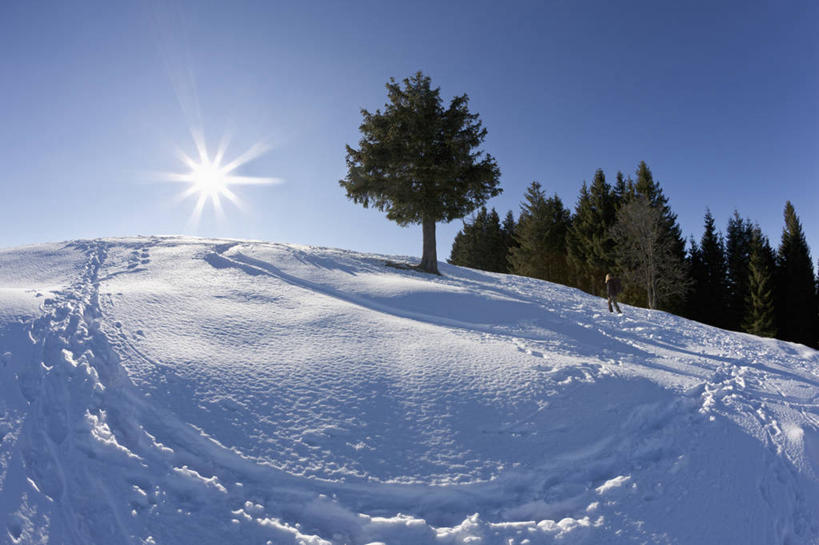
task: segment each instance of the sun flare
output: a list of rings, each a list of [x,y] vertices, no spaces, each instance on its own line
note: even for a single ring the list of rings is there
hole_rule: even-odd
[[[215,155],[211,158],[201,133],[193,132],[198,155],[196,159],[181,151],[176,153],[189,170],[185,173],[162,173],[158,176],[163,180],[188,184],[188,188],[179,195],[180,200],[193,196],[197,197],[191,217],[193,223],[198,224],[206,204],[210,201],[215,212],[220,217],[224,215],[222,203],[223,198],[231,202],[238,208],[242,209],[242,203],[238,196],[231,190],[229,186],[242,185],[268,185],[282,182],[281,178],[242,176],[235,173],[238,168],[268,152],[268,147],[260,143],[255,144],[246,151],[227,163],[223,163],[229,139],[223,138]]]
[[[195,165],[191,172],[193,186],[201,193],[205,193],[209,195],[218,194],[222,192],[226,185],[226,179],[218,165],[207,162]]]

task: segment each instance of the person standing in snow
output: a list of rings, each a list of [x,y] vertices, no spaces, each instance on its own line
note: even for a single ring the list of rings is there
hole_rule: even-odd
[[[621,292],[621,284],[619,279],[608,274],[606,274],[605,281],[608,300],[608,306],[609,312],[613,312],[612,304],[619,314],[622,314],[615,297]]]

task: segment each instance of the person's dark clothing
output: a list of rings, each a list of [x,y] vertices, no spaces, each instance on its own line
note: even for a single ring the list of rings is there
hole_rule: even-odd
[[[615,277],[607,277],[606,282],[606,289],[608,300],[608,306],[609,312],[613,312],[613,307],[621,314],[622,312],[617,304],[616,297],[621,290],[621,285],[619,279]]]

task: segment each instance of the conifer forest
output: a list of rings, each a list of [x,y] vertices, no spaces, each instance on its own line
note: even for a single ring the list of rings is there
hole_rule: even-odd
[[[770,239],[751,218],[744,218],[737,210],[726,220],[724,232],[708,208],[704,213],[702,236],[685,238],[661,186],[645,162],[640,162],[633,177],[618,172],[612,184],[599,168],[589,184],[583,181],[573,209],[566,205],[557,194],[549,195],[539,182],[533,181],[524,195],[516,220],[511,210],[502,219],[496,210],[483,207],[467,219],[454,240],[448,263],[458,265],[537,278],[575,287],[591,294],[605,296],[605,276],[612,273],[622,279],[623,291],[619,298],[627,304],[663,310],[721,328],[802,343],[814,347],[819,346],[819,281],[796,209],[789,200],[784,206],[782,233]]]

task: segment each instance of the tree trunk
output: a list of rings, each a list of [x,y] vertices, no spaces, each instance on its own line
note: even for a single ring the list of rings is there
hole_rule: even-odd
[[[423,250],[421,262],[418,267],[420,270],[435,274],[439,274],[437,263],[437,252],[435,232],[436,224],[434,219],[425,216],[422,221],[423,239]]]

